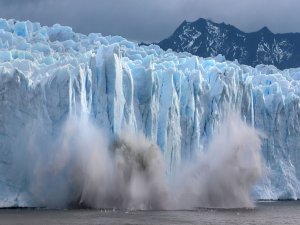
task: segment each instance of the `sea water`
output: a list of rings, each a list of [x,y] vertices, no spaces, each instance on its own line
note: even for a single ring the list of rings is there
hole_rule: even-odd
[[[51,224],[103,224],[108,225],[119,224],[159,224],[163,225],[172,224],[225,224],[223,225],[240,224],[300,224],[300,201],[278,201],[274,202],[257,202],[255,208],[231,209],[198,208],[193,210],[159,211],[129,211],[107,210],[55,210],[33,209],[6,209],[0,210],[0,224],[42,224],[46,225]]]

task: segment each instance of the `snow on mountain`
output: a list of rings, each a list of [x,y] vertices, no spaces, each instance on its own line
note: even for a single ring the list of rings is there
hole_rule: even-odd
[[[254,196],[261,199],[300,198],[300,69],[279,70],[272,66],[261,65],[254,68],[225,60],[221,55],[215,58],[202,58],[186,53],[176,53],[170,50],[166,51],[155,45],[142,46],[118,36],[109,36],[105,37],[100,34],[92,34],[86,35],[74,33],[71,28],[58,25],[51,27],[44,27],[37,23],[0,19],[0,206],[27,206],[31,204],[31,198],[23,191],[27,180],[21,173],[17,175],[11,172],[13,167],[19,167],[18,163],[26,161],[22,153],[25,143],[35,146],[31,134],[38,130],[54,137],[69,114],[86,115],[98,127],[105,131],[110,137],[114,137],[126,127],[145,134],[147,138],[159,145],[167,166],[167,172],[171,173],[181,162],[188,161],[207,144],[216,126],[224,115],[224,106],[230,104],[240,111],[245,121],[263,132],[264,136],[262,150],[267,169],[264,180],[255,188]],[[186,33],[179,37],[183,40],[191,33],[186,43],[194,48],[201,33],[195,29],[191,32],[192,27],[183,29]],[[213,40],[209,46],[214,46],[226,37],[218,27],[212,26],[210,31],[219,38]],[[15,176],[23,177],[23,182],[17,182]],[[241,56],[247,51],[239,49]],[[266,47],[263,43],[261,49]]]
[[[203,57],[214,57],[220,54],[224,55],[226,59],[232,61],[236,59],[242,64],[253,66],[261,64],[274,65],[278,68],[281,69],[295,68],[300,67],[300,34],[295,33],[279,34],[273,34],[266,26],[257,32],[249,33],[243,32],[233,26],[222,23],[220,24],[200,18],[200,19],[194,22],[190,22],[184,21],[169,38],[166,38],[157,44],[164,50],[171,49],[177,52],[186,52]]]

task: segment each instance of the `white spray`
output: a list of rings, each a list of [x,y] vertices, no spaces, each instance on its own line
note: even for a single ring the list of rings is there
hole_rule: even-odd
[[[224,208],[241,207],[252,207],[253,205],[250,196],[251,190],[262,174],[262,163],[260,150],[261,144],[260,138],[257,132],[242,121],[238,113],[231,112],[223,122],[217,128],[206,151],[197,157],[196,161],[185,166],[179,176],[175,179],[173,191],[173,196],[176,196],[174,207],[179,208],[208,207],[220,207]]]
[[[81,120],[77,118],[70,118],[62,128],[59,137],[54,140],[45,134],[32,136],[26,144],[25,158],[19,155],[17,159],[18,170],[13,172],[14,176],[18,173],[18,178],[26,177],[26,183],[31,197],[37,205],[52,208],[81,207],[102,208],[137,209],[190,209],[196,207],[248,207],[253,205],[249,195],[253,186],[259,178],[262,172],[260,152],[260,138],[256,131],[245,124],[237,113],[231,113],[218,128],[212,138],[207,150],[195,160],[177,171],[171,182],[167,179],[162,155],[158,147],[149,141],[142,135],[137,135],[130,132],[124,132],[119,135],[114,142],[110,144],[103,133],[86,120]]]

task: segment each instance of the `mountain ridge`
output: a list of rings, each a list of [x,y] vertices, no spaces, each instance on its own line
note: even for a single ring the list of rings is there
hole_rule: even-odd
[[[214,57],[220,54],[224,55],[227,60],[233,61],[237,59],[239,63],[254,66],[261,64],[273,65],[280,69],[295,68],[300,67],[300,33],[273,33],[269,28],[265,26],[254,32],[245,32],[232,25],[224,23],[217,23],[207,19],[200,18],[193,22],[183,21],[171,36],[157,43],[163,50],[171,49],[177,52],[188,52],[195,55],[203,57]]]

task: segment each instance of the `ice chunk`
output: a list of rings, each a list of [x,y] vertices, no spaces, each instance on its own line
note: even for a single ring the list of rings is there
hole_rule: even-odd
[[[1,29],[5,31],[10,32],[11,30],[11,29],[7,21],[1,18],[0,19],[0,29]]]
[[[14,31],[18,36],[26,37],[28,35],[28,31],[26,22],[18,22],[15,24]]]
[[[48,29],[48,33],[50,41],[54,42],[55,41],[65,41],[73,39],[75,35],[71,27],[66,27],[58,25],[60,24],[55,24],[54,26]]]
[[[3,62],[11,61],[12,59],[11,51],[3,50],[1,51],[0,52],[0,61]]]

